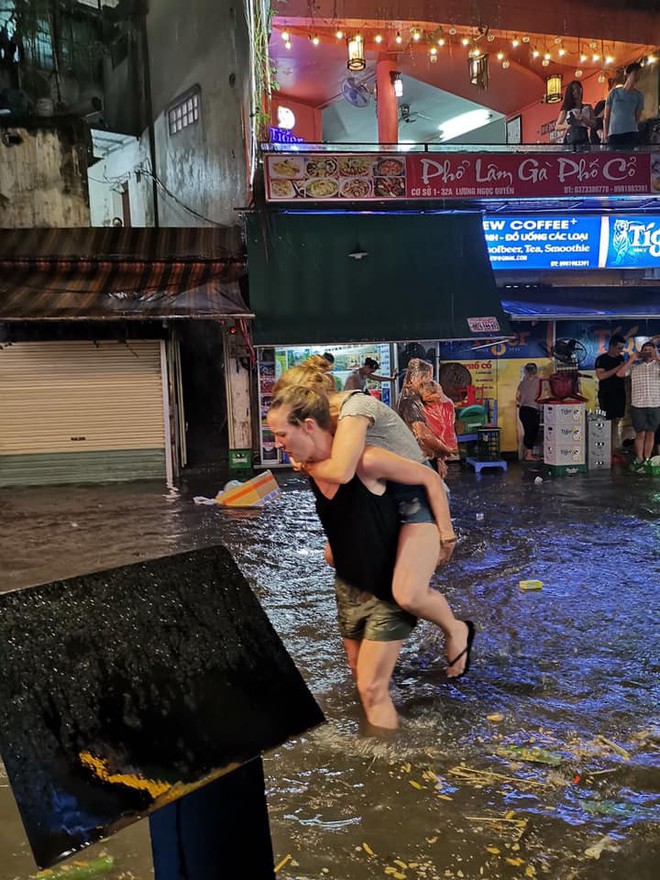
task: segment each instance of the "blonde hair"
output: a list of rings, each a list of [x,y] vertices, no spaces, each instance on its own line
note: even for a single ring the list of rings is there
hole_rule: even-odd
[[[277,395],[286,388],[293,386],[302,386],[313,389],[319,394],[327,395],[336,391],[334,379],[330,374],[333,365],[321,355],[313,355],[298,365],[290,368],[283,373],[274,386],[274,394]]]
[[[286,420],[290,425],[300,426],[307,419],[314,419],[321,429],[331,431],[332,421],[328,399],[324,393],[303,385],[289,385],[276,391],[269,409],[275,410],[285,406],[291,408]]]

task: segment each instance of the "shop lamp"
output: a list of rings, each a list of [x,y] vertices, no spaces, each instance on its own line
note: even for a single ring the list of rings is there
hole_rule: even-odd
[[[482,54],[468,58],[469,79],[471,84],[475,85],[479,88],[484,90],[488,88],[488,54]]]
[[[403,84],[400,71],[391,71],[390,76],[394,91],[396,97],[403,97]]]
[[[562,100],[562,87],[563,79],[562,74],[556,73],[546,77],[546,86],[545,99],[546,103],[556,103]]]
[[[360,36],[355,36],[347,40],[348,54],[347,66],[348,70],[358,72],[364,70],[366,66],[366,62],[364,56],[364,42]]]

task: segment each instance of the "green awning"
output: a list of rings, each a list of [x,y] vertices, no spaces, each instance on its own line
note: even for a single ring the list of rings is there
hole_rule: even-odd
[[[293,345],[337,342],[478,339],[510,335],[510,328],[502,309],[484,241],[481,214],[367,214],[259,213],[247,217],[248,263],[251,312],[255,312],[254,339],[256,345]]]

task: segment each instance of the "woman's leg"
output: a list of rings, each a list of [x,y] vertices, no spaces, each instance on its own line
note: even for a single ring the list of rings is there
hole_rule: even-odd
[[[357,672],[356,681],[358,691],[368,723],[374,727],[393,730],[398,727],[398,716],[389,692],[391,677],[404,641],[372,641],[364,638],[360,645],[357,660]]]
[[[519,409],[519,414],[524,430],[524,437],[523,442],[525,449],[525,459],[532,457],[532,452],[537,438],[540,420],[540,412],[531,407],[523,406]]]
[[[431,523],[412,523],[401,526],[397,557],[393,581],[393,596],[398,605],[416,617],[430,621],[441,628],[445,637],[445,651],[448,661],[452,660],[467,648],[468,628],[464,622],[456,618],[444,596],[430,587],[430,581],[436,567],[440,547],[437,526]],[[466,659],[465,655],[446,672],[449,677],[456,677],[464,671]]]
[[[356,681],[357,679],[358,658],[362,641],[362,640],[343,638],[343,644],[352,676]]]

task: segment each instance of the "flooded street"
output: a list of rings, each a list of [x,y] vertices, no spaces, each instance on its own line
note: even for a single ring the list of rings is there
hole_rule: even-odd
[[[435,576],[458,616],[474,619],[477,630],[470,675],[452,684],[443,678],[442,642],[431,624],[420,625],[406,646],[394,677],[394,699],[402,715],[402,728],[389,743],[359,736],[360,710],[338,639],[331,574],[321,558],[324,541],[305,482],[298,476],[278,475],[287,490],[263,511],[229,511],[193,505],[193,495],[212,495],[220,487],[213,481],[184,482],[175,492],[153,484],[0,491],[0,590],[16,588],[216,543],[228,545],[327,716],[329,724],[271,754],[266,760],[273,839],[279,877],[344,880],[378,877],[472,880],[547,876],[561,880],[652,880],[660,862],[660,730],[658,726],[660,631],[656,599],[660,580],[660,478],[616,472],[533,482],[537,472],[515,468],[478,477],[454,470],[449,479],[459,544],[450,565]],[[0,880],[28,877],[35,869],[5,776],[0,779]],[[152,866],[144,821],[101,846],[115,857],[116,872],[148,880]],[[521,592],[519,580],[542,580],[541,591]]]

